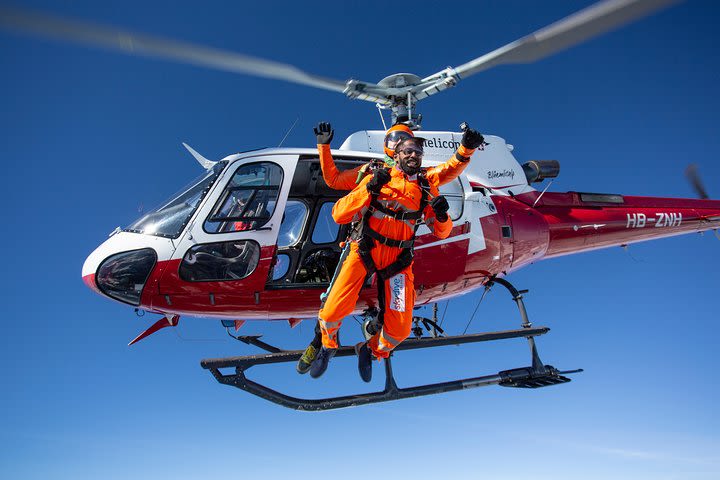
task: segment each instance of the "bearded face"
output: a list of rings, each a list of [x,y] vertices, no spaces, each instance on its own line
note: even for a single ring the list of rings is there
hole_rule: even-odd
[[[402,142],[395,151],[395,159],[399,167],[406,175],[411,176],[417,174],[420,169],[424,152],[421,147],[411,142]]]

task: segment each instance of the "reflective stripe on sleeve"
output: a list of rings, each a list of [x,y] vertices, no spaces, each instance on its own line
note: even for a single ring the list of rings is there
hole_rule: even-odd
[[[381,351],[388,352],[392,350],[399,345],[401,341],[396,340],[388,335],[386,337],[384,329],[382,329],[379,336],[378,346],[378,350]]]
[[[319,319],[321,326],[327,330],[335,328],[337,328],[341,325],[341,321],[327,322],[321,319]]]

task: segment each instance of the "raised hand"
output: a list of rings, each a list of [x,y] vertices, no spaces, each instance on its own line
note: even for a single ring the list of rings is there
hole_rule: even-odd
[[[313,129],[317,139],[317,144],[329,145],[333,139],[334,133],[330,123],[326,122],[321,122]]]

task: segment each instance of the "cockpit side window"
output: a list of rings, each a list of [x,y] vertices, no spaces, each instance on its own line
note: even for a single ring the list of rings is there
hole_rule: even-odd
[[[250,275],[258,265],[261,249],[257,242],[250,240],[233,241],[207,244],[193,246],[185,255],[179,269],[179,274],[182,279],[189,282],[212,281],[229,281],[242,279]]]
[[[222,233],[252,230],[260,228],[270,220],[274,212],[283,178],[282,168],[276,164],[268,162],[259,162],[240,166],[232,177],[204,225],[204,230],[208,233]]]

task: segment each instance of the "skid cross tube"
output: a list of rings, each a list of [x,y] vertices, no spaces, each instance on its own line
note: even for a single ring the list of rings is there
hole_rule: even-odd
[[[267,400],[292,409],[314,411],[334,409],[415,397],[498,384],[509,386],[525,386],[520,384],[538,376],[532,367],[505,371],[497,374],[405,388],[399,388],[395,382],[390,358],[385,360],[386,383],[384,391],[319,399],[303,399],[286,395],[249,379],[245,375],[245,371],[255,365],[292,362],[297,361],[304,352],[301,350],[256,355],[202,360],[200,366],[209,370],[220,383],[236,387]],[[547,333],[550,328],[544,327],[543,327],[434,338],[409,339],[400,344],[395,350],[399,351],[514,338],[530,338]],[[562,373],[547,365],[543,377],[552,376],[559,378],[555,383],[563,383],[568,380],[560,376]],[[337,350],[336,357],[355,356],[354,347],[346,346]],[[235,374],[222,374],[220,368],[235,368]]]

